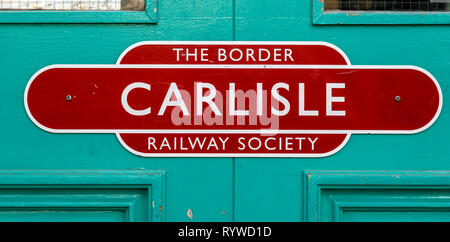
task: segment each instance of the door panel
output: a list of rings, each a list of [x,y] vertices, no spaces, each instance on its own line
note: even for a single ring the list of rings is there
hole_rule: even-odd
[[[25,222],[23,221],[32,222],[124,222],[128,221],[125,211],[117,210],[87,210],[72,208],[70,209],[66,208],[62,209],[50,208],[16,208],[14,209],[0,210],[0,221],[5,222]]]
[[[126,171],[121,170],[109,171],[75,171],[46,171],[37,170],[33,171],[0,171],[0,221],[163,221],[165,212],[165,171],[152,170]]]
[[[420,171],[332,171],[305,171],[304,179],[305,183],[305,221],[450,221],[450,198],[450,185],[449,172]]]
[[[406,209],[398,208],[391,208],[387,210],[381,209],[369,209],[360,211],[356,210],[357,211],[348,210],[344,215],[342,221],[355,222],[446,222],[450,221],[450,210],[443,208],[410,208]]]
[[[236,1],[235,33],[236,40],[297,41],[325,41],[334,44],[346,53],[353,65],[416,65],[430,71],[438,80],[443,92],[443,109],[437,121],[426,131],[412,135],[352,135],[344,148],[332,156],[321,158],[236,158],[235,173],[235,214],[236,221],[304,221],[308,204],[304,201],[305,183],[302,177],[306,170],[398,171],[424,171],[435,170],[446,171],[450,170],[448,159],[450,155],[450,138],[450,120],[448,105],[448,88],[450,77],[448,54],[450,50],[450,39],[442,37],[450,35],[450,28],[446,25],[350,25],[342,24],[317,26],[312,24],[312,1],[306,0],[268,1]],[[442,217],[430,216],[430,220],[447,220],[447,206],[438,211],[434,209],[423,211],[395,212],[381,216],[382,212],[345,211],[344,220],[363,220],[367,214],[367,220],[375,219],[380,215],[379,220],[419,220],[432,213]],[[420,196],[432,196],[437,191],[430,189],[420,190]],[[446,192],[435,196],[445,197]],[[404,214],[416,214],[409,217]],[[388,16],[383,21],[390,21]],[[446,175],[446,179],[450,180],[450,176]],[[409,200],[416,201],[416,197]]]
[[[160,0],[158,4],[158,19],[156,24],[39,24],[37,20],[35,24],[0,24],[0,81],[3,86],[0,96],[0,123],[3,128],[1,146],[0,169],[11,171],[18,170],[128,170],[166,170],[167,186],[165,213],[164,221],[230,221],[233,216],[232,158],[144,158],[132,154],[122,147],[114,134],[50,134],[36,127],[26,115],[23,102],[23,96],[26,84],[30,77],[42,67],[52,64],[114,64],[122,52],[131,45],[139,41],[164,40],[232,40],[233,33],[232,22],[232,1],[214,0],[191,1],[179,0]],[[100,218],[123,218],[122,214],[110,211],[101,213]],[[54,218],[69,218],[59,212],[52,212]],[[186,212],[191,209],[193,216],[189,217]],[[29,214],[24,210],[16,214]]]

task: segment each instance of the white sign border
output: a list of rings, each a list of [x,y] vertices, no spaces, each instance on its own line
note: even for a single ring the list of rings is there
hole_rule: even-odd
[[[249,134],[274,133],[305,134],[309,133],[322,134],[341,134],[345,133],[360,134],[412,134],[421,132],[431,126],[437,120],[442,108],[442,91],[436,79],[427,71],[422,68],[416,66],[398,65],[306,65],[212,65],[173,65],[157,64],[145,65],[141,64],[137,65],[130,65],[124,64],[118,65],[114,64],[110,65],[95,64],[91,65],[52,65],[45,67],[40,70],[31,78],[26,87],[24,95],[24,103],[26,111],[29,117],[36,125],[42,129],[52,133],[236,133]],[[218,129],[178,129],[174,130],[170,129],[78,129],[55,129],[49,128],[39,123],[32,115],[29,109],[27,97],[29,88],[36,77],[45,71],[57,68],[98,68],[105,69],[110,68],[114,69],[118,68],[129,69],[158,69],[162,68],[169,69],[216,69],[220,68],[241,69],[344,69],[400,69],[409,69],[416,70],[425,74],[433,81],[438,91],[439,97],[439,105],[435,115],[430,122],[418,129],[414,130],[285,130],[247,129],[238,130]]]
[[[346,54],[339,48],[331,43],[320,41],[142,41],[134,44],[125,49],[119,57],[116,64],[120,64],[124,56],[131,50],[137,47],[145,45],[253,45],[260,45],[264,46],[271,45],[300,45],[304,46],[313,45],[326,46],[338,52],[344,59],[347,65],[352,65]],[[250,153],[230,154],[222,154],[219,156],[217,154],[199,153],[193,153],[189,154],[185,153],[145,153],[139,152],[133,149],[126,144],[121,137],[119,132],[115,134],[120,143],[130,152],[136,155],[145,157],[325,157],[336,153],[344,147],[350,138],[351,133],[346,133],[346,137],[342,143],[332,151],[324,153],[308,153],[286,154],[275,154],[271,153],[261,154]],[[262,129],[261,132],[265,132]]]
[[[120,143],[130,152],[139,156],[150,157],[324,157],[332,155],[344,147],[352,134],[413,134],[421,132],[430,127],[437,119],[442,109],[443,102],[442,91],[439,84],[432,74],[420,67],[408,65],[351,65],[349,60],[345,53],[337,47],[327,42],[312,41],[308,42],[294,41],[266,42],[262,41],[143,41],[132,45],[123,52],[117,61],[119,63],[126,54],[132,49],[138,46],[145,45],[169,45],[184,44],[199,45],[203,44],[208,45],[323,45],[334,49],[341,54],[349,65],[289,65],[277,64],[265,65],[259,64],[243,65],[229,64],[231,65],[203,64],[184,64],[180,65],[174,64],[153,64],[149,65],[145,64],[112,64],[107,65],[97,64],[70,64],[52,65],[42,68],[31,77],[26,86],[24,96],[24,105],[28,116],[36,126],[48,132],[55,133],[115,133]],[[327,68],[338,69],[413,69],[422,72],[432,79],[439,93],[439,105],[435,115],[431,121],[419,129],[409,131],[399,130],[275,130],[219,130],[215,129],[211,130],[197,130],[193,129],[185,130],[169,130],[165,129],[151,130],[82,130],[64,129],[58,130],[49,128],[39,123],[32,115],[29,109],[27,97],[29,88],[36,77],[45,71],[54,68],[211,68],[268,69],[293,69],[297,68],[308,69],[323,69]],[[214,134],[227,133],[254,134],[273,133],[275,132],[285,134],[347,134],[343,142],[335,149],[329,152],[320,154],[310,153],[285,154],[265,153],[256,154],[254,153],[243,153],[235,154],[227,153],[223,154],[199,153],[143,153],[136,151],[127,145],[120,136],[120,133],[142,133],[146,134],[165,133],[210,133]]]

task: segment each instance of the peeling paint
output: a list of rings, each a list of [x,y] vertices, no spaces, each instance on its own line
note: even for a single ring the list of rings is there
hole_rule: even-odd
[[[189,208],[187,211],[187,215],[192,221],[193,217],[193,213],[191,209]]]

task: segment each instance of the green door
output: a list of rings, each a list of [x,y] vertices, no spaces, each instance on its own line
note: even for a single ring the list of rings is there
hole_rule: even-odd
[[[236,1],[235,12],[235,40],[317,40],[329,42],[344,50],[353,65],[417,65],[433,73],[443,89],[443,108],[435,124],[425,131],[414,135],[352,135],[345,147],[334,155],[324,158],[277,158],[266,159],[244,158],[235,159],[235,221],[242,221],[378,221],[450,221],[448,196],[450,181],[449,164],[450,147],[448,110],[448,82],[450,78],[449,60],[450,43],[450,16],[448,12],[413,14],[407,12],[386,14],[381,12],[371,13],[360,12],[352,14],[333,12],[324,15],[322,0],[291,0],[287,1]]]
[[[107,8],[93,6],[72,10],[63,10],[42,12],[27,5],[19,11],[17,6],[6,5],[0,0],[0,80],[3,86],[0,91],[0,123],[3,130],[0,143],[0,221],[450,221],[450,139],[450,121],[446,104],[450,77],[450,28],[449,4],[429,5],[417,14],[410,13],[418,10],[412,5],[392,14],[370,11],[378,5],[357,9],[342,5],[351,1],[288,0],[284,1],[252,0],[170,0],[123,1],[120,7],[112,5]],[[353,65],[413,65],[422,67],[433,74],[441,86],[444,104],[440,116],[432,126],[421,133],[410,135],[352,135],[343,149],[331,156],[320,158],[234,158],[230,157],[186,158],[179,157],[153,158],[137,156],[126,150],[113,134],[56,134],[47,132],[34,125],[27,115],[24,106],[24,93],[27,82],[34,73],[45,66],[55,64],[114,64],[125,49],[136,42],[153,40],[204,41],[324,41],[336,45],[346,53]]]

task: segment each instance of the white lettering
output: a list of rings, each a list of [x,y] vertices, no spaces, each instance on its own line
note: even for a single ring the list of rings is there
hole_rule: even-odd
[[[329,116],[345,116],[347,112],[343,111],[336,111],[332,109],[332,103],[335,102],[343,102],[345,101],[345,97],[336,97],[332,96],[332,90],[335,88],[345,88],[345,83],[327,83],[326,86],[326,115]]]
[[[150,91],[150,85],[145,83],[140,82],[137,82],[130,84],[123,90],[121,98],[121,102],[124,109],[129,113],[136,116],[141,116],[145,115],[150,114],[151,110],[151,108],[149,107],[143,110],[136,110],[130,107],[128,103],[128,95],[133,89],[138,88],[142,88]]]
[[[183,115],[190,115],[188,110],[183,100],[180,92],[176,84],[177,83],[171,83],[160,109],[158,113],[159,116],[164,115],[165,109],[169,106],[178,106],[182,109]],[[175,95],[176,101],[171,101],[172,95]]]

